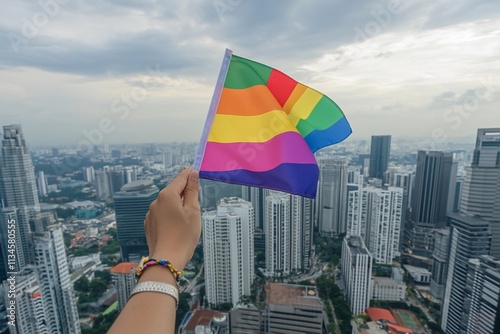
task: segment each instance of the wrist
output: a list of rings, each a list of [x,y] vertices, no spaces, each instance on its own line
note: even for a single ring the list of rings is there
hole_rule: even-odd
[[[164,260],[168,260],[173,266],[177,271],[183,271],[189,260],[186,261],[184,257],[180,256],[178,256],[179,252],[173,251],[154,251],[150,256],[150,258],[153,258],[159,260],[163,259]]]
[[[160,266],[156,265],[156,266],[147,267],[143,272],[138,281],[138,283],[142,282],[151,281],[155,281],[159,282],[168,283],[172,285],[177,286],[176,280],[174,276],[167,268]]]

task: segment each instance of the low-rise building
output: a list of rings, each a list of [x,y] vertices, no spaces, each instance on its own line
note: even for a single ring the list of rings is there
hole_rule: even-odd
[[[406,296],[406,284],[402,282],[393,280],[393,279],[386,277],[372,277],[372,292],[371,296],[372,300],[393,301],[403,301]]]
[[[431,280],[432,273],[428,270],[424,268],[412,266],[410,265],[404,265],[405,269],[416,284],[430,284]]]

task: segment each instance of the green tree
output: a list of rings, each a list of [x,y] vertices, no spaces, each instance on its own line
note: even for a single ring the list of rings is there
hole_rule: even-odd
[[[73,237],[70,233],[66,232],[64,232],[63,235],[65,245],[67,248],[71,246],[72,241]]]
[[[85,293],[89,291],[89,281],[87,277],[86,276],[82,276],[81,278],[77,280],[74,284],[74,289],[78,292],[83,292]]]
[[[189,310],[190,309],[189,305],[189,301],[191,297],[190,294],[186,293],[180,293],[179,296],[179,302],[176,314],[176,329],[178,328],[186,314]]]

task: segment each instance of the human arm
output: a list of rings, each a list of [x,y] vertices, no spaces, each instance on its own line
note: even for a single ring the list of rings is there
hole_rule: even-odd
[[[182,271],[191,258],[201,235],[201,218],[198,197],[198,172],[188,168],[182,172],[164,189],[160,193],[155,201],[151,204],[144,223],[150,258],[169,260],[176,270]],[[162,293],[152,292],[141,292],[132,296],[107,334],[130,333],[174,333],[176,304],[174,299],[170,296]],[[146,269],[139,279],[139,283],[149,281],[164,282],[175,286],[176,282],[173,275],[167,269],[157,265]]]

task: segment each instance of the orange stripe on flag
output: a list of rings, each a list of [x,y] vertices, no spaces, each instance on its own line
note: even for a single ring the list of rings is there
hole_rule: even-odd
[[[280,104],[276,100],[267,87],[263,85],[258,85],[243,89],[238,89],[224,88],[221,97],[217,114],[221,114],[243,116],[254,116],[263,114],[272,110],[278,110],[282,108]]]

